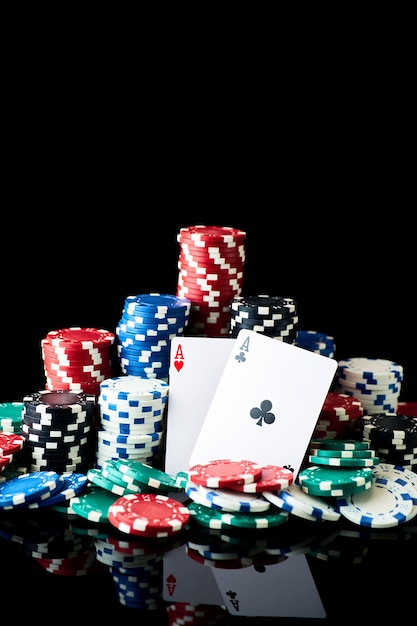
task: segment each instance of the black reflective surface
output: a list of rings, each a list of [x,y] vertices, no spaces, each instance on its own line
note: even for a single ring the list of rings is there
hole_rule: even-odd
[[[0,547],[2,578],[2,603],[23,619],[40,611],[73,619],[82,618],[87,610],[98,619],[132,619],[140,623],[172,624],[172,609],[180,610],[186,603],[213,613],[217,594],[230,588],[231,595],[222,598],[233,600],[233,591],[238,595],[234,611],[228,611],[225,602],[219,604],[224,608],[213,623],[207,611],[206,623],[230,624],[289,623],[305,621],[331,623],[343,618],[383,619],[387,610],[393,611],[401,599],[411,601],[415,583],[412,573],[417,553],[417,521],[413,519],[397,527],[384,529],[366,529],[342,520],[335,522],[311,522],[291,515],[284,525],[265,531],[209,531],[217,550],[237,548],[242,565],[196,560],[189,555],[208,542],[209,532],[193,522],[182,532],[169,539],[140,539],[120,532],[110,524],[90,522],[73,514],[65,514],[46,507],[36,510],[0,511]],[[124,584],[119,574],[121,563],[125,573],[139,575],[130,590],[137,589],[136,602],[148,601],[150,608],[125,606],[119,596]],[[169,584],[183,586],[176,602],[170,598]]]

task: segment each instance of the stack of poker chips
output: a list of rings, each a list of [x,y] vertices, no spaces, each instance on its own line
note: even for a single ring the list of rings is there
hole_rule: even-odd
[[[96,415],[96,396],[83,393],[64,390],[51,391],[47,389],[23,397],[24,409],[22,415],[21,434],[25,441],[23,452],[29,471],[54,470],[61,473],[71,471],[85,473],[94,461],[96,427],[95,423]]]
[[[244,267],[245,259],[245,245],[246,233],[238,228],[200,225],[181,228],[177,236],[177,240],[180,246],[180,252],[178,264],[178,274],[177,295],[191,300],[190,318],[187,333],[193,335],[212,337],[221,337],[228,336],[230,332],[230,301],[242,293]]]
[[[360,430],[361,420],[364,413],[361,401],[350,395],[331,391],[327,393],[313,432],[313,438],[329,438],[342,439],[352,437]]]
[[[165,430],[165,410],[168,398],[169,385],[166,381],[155,378],[143,378],[133,375],[117,376],[102,382],[97,402],[99,410],[99,426],[97,433],[96,467],[100,467],[107,461],[121,458],[143,461],[155,465],[159,462]]]
[[[411,415],[391,412],[393,413],[383,413],[364,416],[362,419],[362,434],[363,440],[368,442],[374,451],[375,450],[382,462],[397,465],[415,471],[417,470],[417,419]]]
[[[24,407],[23,403],[19,401],[20,402],[6,402],[0,403],[0,432],[16,433],[20,433],[20,427],[22,419],[22,412]]]
[[[334,337],[318,331],[298,329],[296,335],[294,343],[296,346],[304,348],[313,352],[330,358],[334,358],[335,352],[335,342]]]
[[[291,298],[262,294],[260,295],[236,296],[230,301],[231,321],[231,337],[237,337],[239,331],[243,329],[255,331],[290,344],[294,344],[296,339],[298,326],[297,303]]]
[[[191,302],[188,299],[169,294],[150,293],[127,296],[124,302],[123,312],[116,329],[118,341],[116,348],[122,374],[151,378],[167,379],[169,374],[170,345],[173,338],[184,334],[189,320]]]
[[[403,378],[403,367],[399,364],[387,359],[362,357],[353,357],[339,360],[334,390],[354,397],[360,400],[365,415],[377,414],[383,412],[396,412]]]
[[[90,394],[98,395],[100,382],[113,375],[111,349],[116,336],[111,332],[103,329],[91,328],[71,327],[48,332],[46,336],[41,340],[41,349],[46,380],[46,388],[50,390],[65,390]]]
[[[354,524],[371,528],[392,528],[409,521],[417,516],[417,476],[412,470],[393,464],[382,463],[379,456],[370,444],[372,440],[365,437],[361,441],[352,439],[338,440],[328,438],[312,440],[309,452],[309,460],[312,465],[300,471],[297,479],[302,491],[309,495],[332,499],[336,510],[345,518]],[[370,422],[367,433],[371,432],[376,416],[364,418]],[[393,428],[399,424],[393,419]]]

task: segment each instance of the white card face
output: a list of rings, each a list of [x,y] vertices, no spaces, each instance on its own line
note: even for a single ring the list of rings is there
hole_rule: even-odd
[[[223,598],[223,603],[231,615],[252,616],[315,618],[326,618],[326,613],[309,567],[305,555],[289,556],[286,561],[275,565],[269,565],[264,568],[245,567],[241,569],[231,570],[216,568],[214,574]]]
[[[271,464],[289,467],[297,477],[325,399],[337,369],[337,361],[297,346],[283,342],[250,330],[241,330],[235,340],[190,457],[189,466],[206,463],[218,459],[250,460],[264,465]]]
[[[193,604],[207,604],[222,605],[223,599],[213,573],[213,569],[197,562],[192,560],[187,554],[183,545],[173,550],[167,551],[163,556],[163,599],[172,602],[185,602]]]
[[[165,471],[174,477],[180,471],[185,471],[189,469],[189,458],[224,368],[234,343],[234,338],[176,337],[171,340],[171,362],[169,380],[169,393],[167,413]]]

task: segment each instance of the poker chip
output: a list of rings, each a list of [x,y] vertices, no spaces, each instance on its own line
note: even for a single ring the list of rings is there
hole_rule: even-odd
[[[224,459],[220,460],[215,460],[205,464],[200,464],[190,467],[188,471],[189,479],[194,483],[208,487],[215,487],[230,488],[230,486],[251,483],[260,479],[262,474],[262,466],[254,462],[245,460],[237,461],[229,459]]]
[[[350,457],[315,455],[309,455],[308,458],[309,462],[316,465],[344,467],[373,467],[379,463],[379,457],[375,456],[367,458],[354,457]]]
[[[339,361],[335,379],[334,391],[343,393],[354,397],[360,401],[363,407],[365,416],[383,412],[396,412],[400,394],[403,377],[403,369],[402,365],[387,359],[364,357],[351,357]]]
[[[180,229],[177,235],[180,250],[178,265],[177,296],[190,299],[191,305],[186,334],[215,337],[229,336],[230,331],[230,313],[229,304],[232,298],[241,294],[243,283],[243,272],[245,257],[245,233],[237,228],[199,225]]]
[[[23,399],[24,406],[20,431],[25,442],[24,455],[28,465],[32,471],[47,469],[56,471],[60,473],[69,472],[85,473],[94,458],[94,446],[96,435],[95,423],[96,419],[96,399],[94,395],[60,389],[56,390],[44,389],[32,394],[26,395]]]
[[[146,487],[163,492],[179,492],[183,490],[179,485],[176,478],[171,476],[164,471],[144,463],[133,460],[116,459],[115,464],[116,468],[126,477],[130,477],[134,481],[140,486]]]
[[[335,340],[333,336],[320,332],[312,330],[303,330],[298,328],[295,339],[295,345],[330,358],[334,358],[335,351],[336,349]]]
[[[4,402],[0,404],[0,432],[4,432],[20,434],[20,426],[22,418],[22,411],[24,407],[23,402]]]
[[[389,528],[404,523],[413,517],[417,512],[417,508],[413,510],[413,501],[408,491],[400,483],[381,477],[374,478],[374,480],[370,490],[351,494],[343,498],[338,498],[337,503],[338,509],[343,516],[350,521],[355,524],[372,528]]]
[[[77,472],[65,472],[60,475],[59,480],[60,489],[49,497],[46,499],[28,503],[28,509],[39,508],[46,506],[50,507],[56,505],[61,504],[68,501],[72,498],[83,492],[88,483],[87,476],[84,474]]]
[[[289,343],[294,343],[297,335],[298,324],[297,303],[291,298],[276,296],[272,296],[268,294],[252,295],[242,296],[239,294],[232,299],[230,303],[231,319],[231,336],[236,337],[240,330],[247,329],[280,339]]]
[[[262,494],[250,494],[235,492],[231,490],[219,489],[214,489],[189,482],[185,489],[186,494],[193,500],[206,506],[211,507],[223,512],[258,513],[267,512],[270,508],[270,502],[263,497]]]
[[[264,497],[276,506],[297,516],[307,519],[322,520],[335,522],[339,520],[340,516],[340,512],[329,502],[322,497],[315,496],[305,493],[298,484],[292,484],[278,493],[265,492]]]
[[[273,491],[278,492],[282,489],[287,487],[292,484],[294,477],[292,470],[280,466],[272,465],[263,465],[262,470],[261,477],[252,483],[244,483],[239,485],[233,484],[229,487],[230,490],[247,493],[261,493],[267,491]]]
[[[98,396],[100,382],[112,376],[112,362],[110,350],[115,341],[115,334],[107,330],[95,328],[72,327],[49,331],[41,341],[41,351],[46,381],[46,389],[51,390],[62,390],[81,391]]]
[[[69,502],[70,511],[91,522],[100,523],[108,522],[109,508],[119,496],[94,484],[89,483],[83,492],[71,498]]]
[[[310,448],[319,451],[328,451],[332,452],[339,451],[368,451],[370,448],[369,443],[362,440],[344,439],[335,439],[323,438],[319,439],[313,438],[310,441]]]
[[[178,335],[182,335],[187,327],[190,313],[191,301],[187,298],[169,294],[149,293],[129,296],[125,299],[121,317],[116,328],[117,343],[116,349],[120,367],[124,374],[148,378],[156,378],[163,379],[168,378],[171,340]]]
[[[136,376],[126,375],[111,378],[100,383],[100,392],[101,400],[107,402],[113,402],[116,406],[121,401],[132,402],[138,404],[142,401],[152,401],[168,395],[169,385],[165,381],[152,379],[140,378]]]
[[[25,439],[19,434],[15,433],[8,433],[0,431],[0,457],[5,456],[17,454],[23,447]]]
[[[56,490],[62,488],[59,482],[60,477],[58,473],[54,471],[34,471],[19,475],[0,484],[0,509],[6,510],[25,506],[44,497],[47,497]]]
[[[109,522],[122,532],[153,537],[163,537],[183,530],[187,523],[190,515],[187,507],[170,497],[162,494],[140,493],[136,494],[129,494],[117,499],[109,509]]]
[[[303,491],[312,495],[337,497],[370,489],[373,476],[371,467],[354,468],[336,467],[330,467],[317,465],[314,465],[301,469],[298,476],[298,481]]]

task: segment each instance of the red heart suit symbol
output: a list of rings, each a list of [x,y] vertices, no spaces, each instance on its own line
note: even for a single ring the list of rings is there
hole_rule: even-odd
[[[184,361],[176,360],[174,361],[174,365],[177,371],[179,372],[182,368],[184,364]]]

